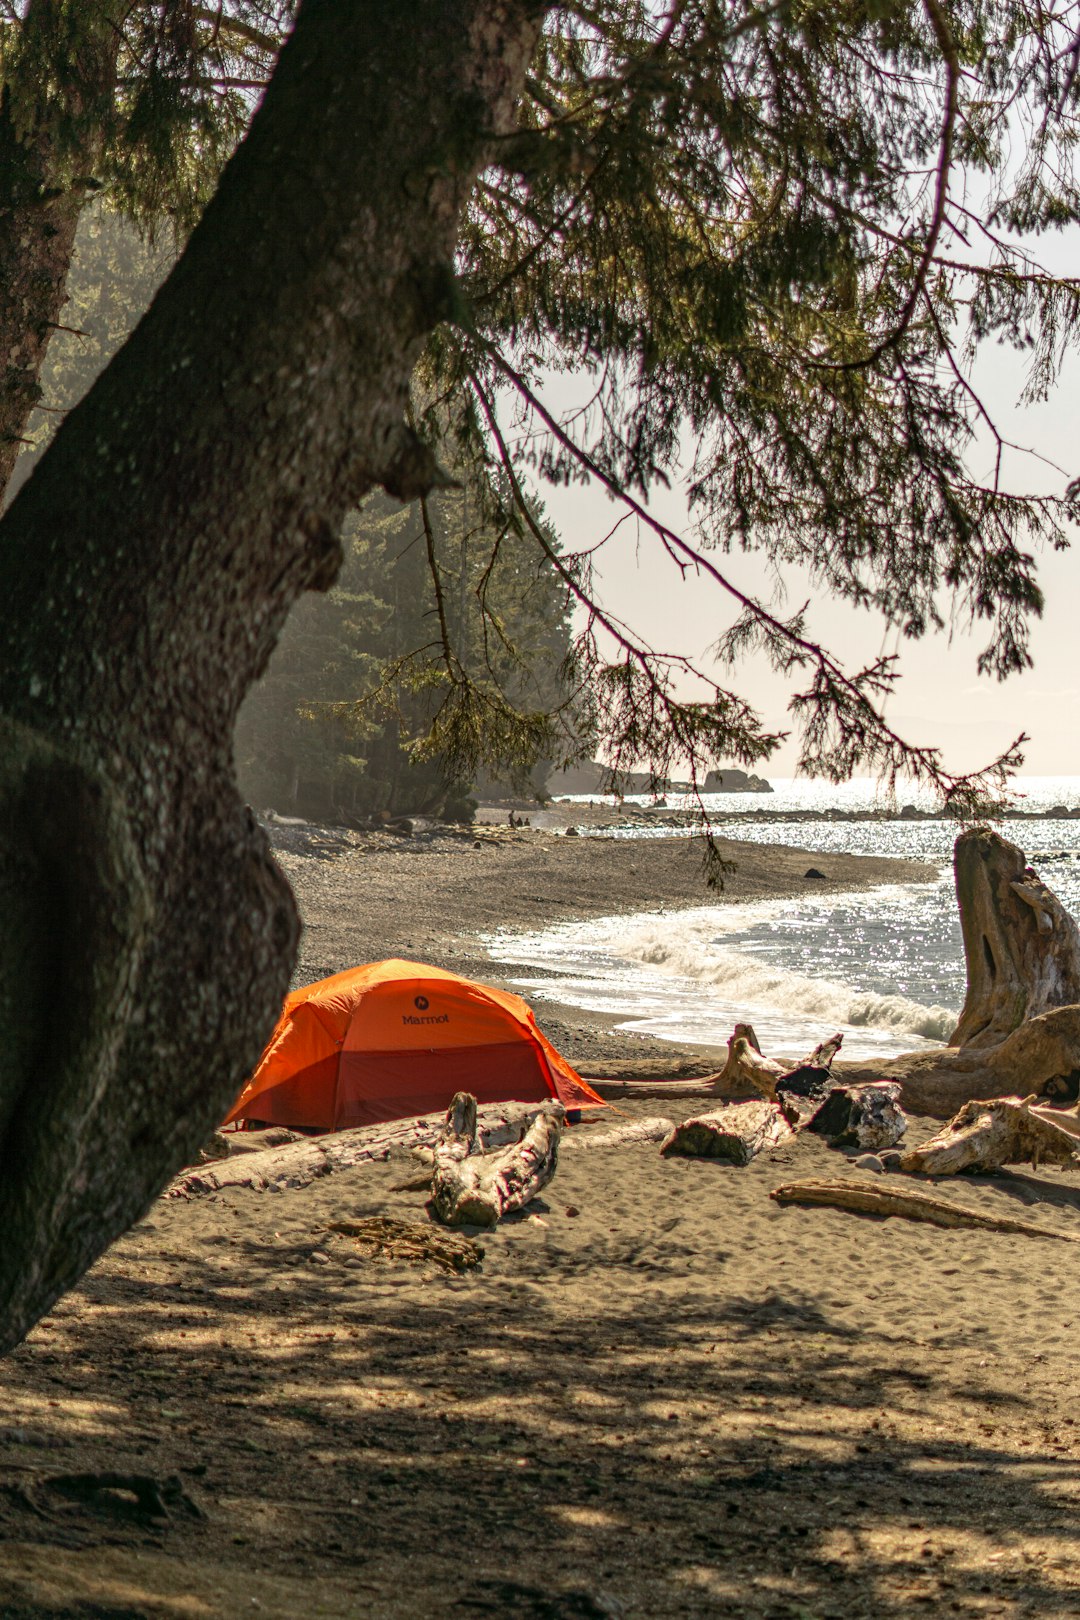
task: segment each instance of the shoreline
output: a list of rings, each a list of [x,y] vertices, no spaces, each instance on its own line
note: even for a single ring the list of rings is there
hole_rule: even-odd
[[[933,882],[939,873],[935,863],[884,857],[832,854],[726,838],[716,840],[736,868],[720,894],[704,886],[701,838],[667,839],[592,836],[575,839],[555,830],[479,824],[471,829],[439,829],[403,837],[388,832],[362,833],[310,825],[273,824],[269,830],[275,853],[294,888],[305,924],[293,984],[304,985],[360,963],[398,956],[427,963],[512,990],[514,978],[546,976],[535,967],[492,960],[478,937],[503,929],[518,932],[610,916],[832,895],[890,884]],[[544,1002],[537,1015],[547,1036],[581,1072],[686,1075],[714,1070],[726,1054],[724,1047],[680,1043],[617,1030],[618,1016],[568,1007],[556,999]],[[824,875],[808,879],[810,868]]]
[[[744,1167],[659,1154],[657,1141],[620,1133],[659,1111],[656,1099],[620,1099],[601,1129],[569,1132],[554,1180],[527,1206],[485,1233],[465,1270],[437,1261],[424,1201],[429,1181],[408,1149],[298,1185],[160,1198],[6,1359],[0,1377],[0,1615],[229,1620],[256,1610],[264,1620],[502,1616],[629,1620],[897,1620],[921,1612],[1037,1620],[1080,1611],[1073,1542],[1080,1448],[1071,1395],[1076,1251],[1009,1230],[952,1230],[776,1201],[781,1182],[873,1178],[810,1131],[776,1144]],[[403,949],[496,979],[475,938],[498,922],[535,922],[539,894],[560,917],[702,901],[694,852],[674,840],[658,862],[656,843],[449,833],[407,840],[291,825],[278,835],[307,923],[297,978]],[[807,864],[826,871],[825,893],[927,875],[914,864],[740,846],[741,869],[721,905],[806,891]],[[1080,1189],[1057,1168],[960,1179],[935,1191],[983,1214],[1028,1217],[1051,1237],[1077,1238]],[[603,1050],[642,1055],[638,1039],[599,1030]],[[685,1120],[701,1102],[666,1096],[664,1115]],[[909,1120],[910,1141],[924,1141],[932,1122]]]

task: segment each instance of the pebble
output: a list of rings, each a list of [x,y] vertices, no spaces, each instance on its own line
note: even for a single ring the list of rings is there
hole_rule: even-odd
[[[319,1264],[329,1264],[329,1255],[324,1251],[318,1249],[311,1252],[309,1257],[312,1263]]]
[[[883,1170],[889,1173],[895,1173],[901,1171],[902,1153],[898,1150],[890,1150],[880,1155],[880,1160]]]
[[[867,1170],[880,1174],[884,1171],[884,1165],[882,1160],[878,1155],[871,1153],[864,1153],[855,1158],[853,1162],[856,1168]]]

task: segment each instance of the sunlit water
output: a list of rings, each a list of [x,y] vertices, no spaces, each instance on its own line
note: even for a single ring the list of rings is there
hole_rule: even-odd
[[[844,1032],[846,1056],[865,1057],[912,1049],[947,1038],[963,1000],[966,975],[950,864],[956,824],[945,821],[761,821],[730,826],[731,836],[801,847],[821,857],[815,864],[827,874],[829,853],[896,856],[931,861],[939,867],[938,882],[746,905],[714,904],[666,914],[662,911],[563,925],[537,933],[492,935],[486,943],[495,960],[543,969],[545,976],[514,981],[533,1002],[548,1000],[615,1015],[621,1029],[687,1043],[724,1044],[736,1021],[751,1021],[765,1051],[796,1058],[838,1028]],[[1080,912],[1080,820],[1007,822],[1000,830],[1020,846],[1070,911]],[[873,785],[856,783],[829,790],[814,784],[777,783],[774,795],[710,795],[708,808],[859,809],[874,811]],[[1080,805],[1080,778],[1025,779],[1025,809]],[[686,836],[675,828],[648,828],[648,836]]]

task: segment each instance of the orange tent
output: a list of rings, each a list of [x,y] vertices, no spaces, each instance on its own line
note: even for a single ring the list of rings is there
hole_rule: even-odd
[[[250,1121],[329,1131],[445,1109],[457,1090],[471,1091],[480,1102],[557,1098],[569,1107],[595,1106],[603,1103],[538,1029],[532,1009],[520,997],[427,965],[395,959],[357,967],[291,993],[259,1065],[225,1122]]]

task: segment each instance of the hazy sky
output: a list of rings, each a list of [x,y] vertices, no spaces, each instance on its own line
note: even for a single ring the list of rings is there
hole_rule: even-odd
[[[940,746],[951,770],[970,770],[988,762],[1024,730],[1029,734],[1024,774],[1080,774],[1080,534],[1076,534],[1072,551],[1039,557],[1039,577],[1046,599],[1045,614],[1033,631],[1034,670],[1003,683],[977,676],[974,662],[988,632],[934,636],[900,646],[903,677],[887,708],[890,721],[909,740]],[[607,550],[600,571],[605,602],[659,648],[700,657],[733,616],[717,588],[697,579],[682,581],[651,535],[626,521]],[[1059,464],[1071,478],[1080,475],[1080,351],[1070,356],[1054,395],[1047,403],[1020,409],[1015,404],[1024,382],[1024,361],[1011,350],[994,346],[981,355],[975,379],[1006,436]],[[896,632],[885,638],[881,620],[815,593],[803,577],[790,576],[788,607],[794,609],[811,596],[809,622],[813,633],[853,671],[883,649],[896,650]],[[542,491],[550,514],[570,547],[589,544],[610,528],[618,511],[603,492],[574,488]],[[757,659],[728,677],[729,683],[760,710],[770,729],[790,729],[784,682]],[[1012,457],[1005,470],[1013,489],[1061,492],[1066,478],[1035,459]],[[737,555],[719,560],[738,585],[759,596],[771,593],[770,577],[760,557]],[[1067,244],[1059,240],[1052,255],[1060,272],[1080,274],[1080,231]],[[686,530],[685,507],[675,491],[656,502],[655,510],[675,529]],[[784,744],[763,771],[785,776],[795,769],[796,749],[793,741]],[[980,447],[971,458],[972,469],[981,475],[992,465],[989,448]],[[1066,247],[1076,246],[1075,262],[1067,267]]]

